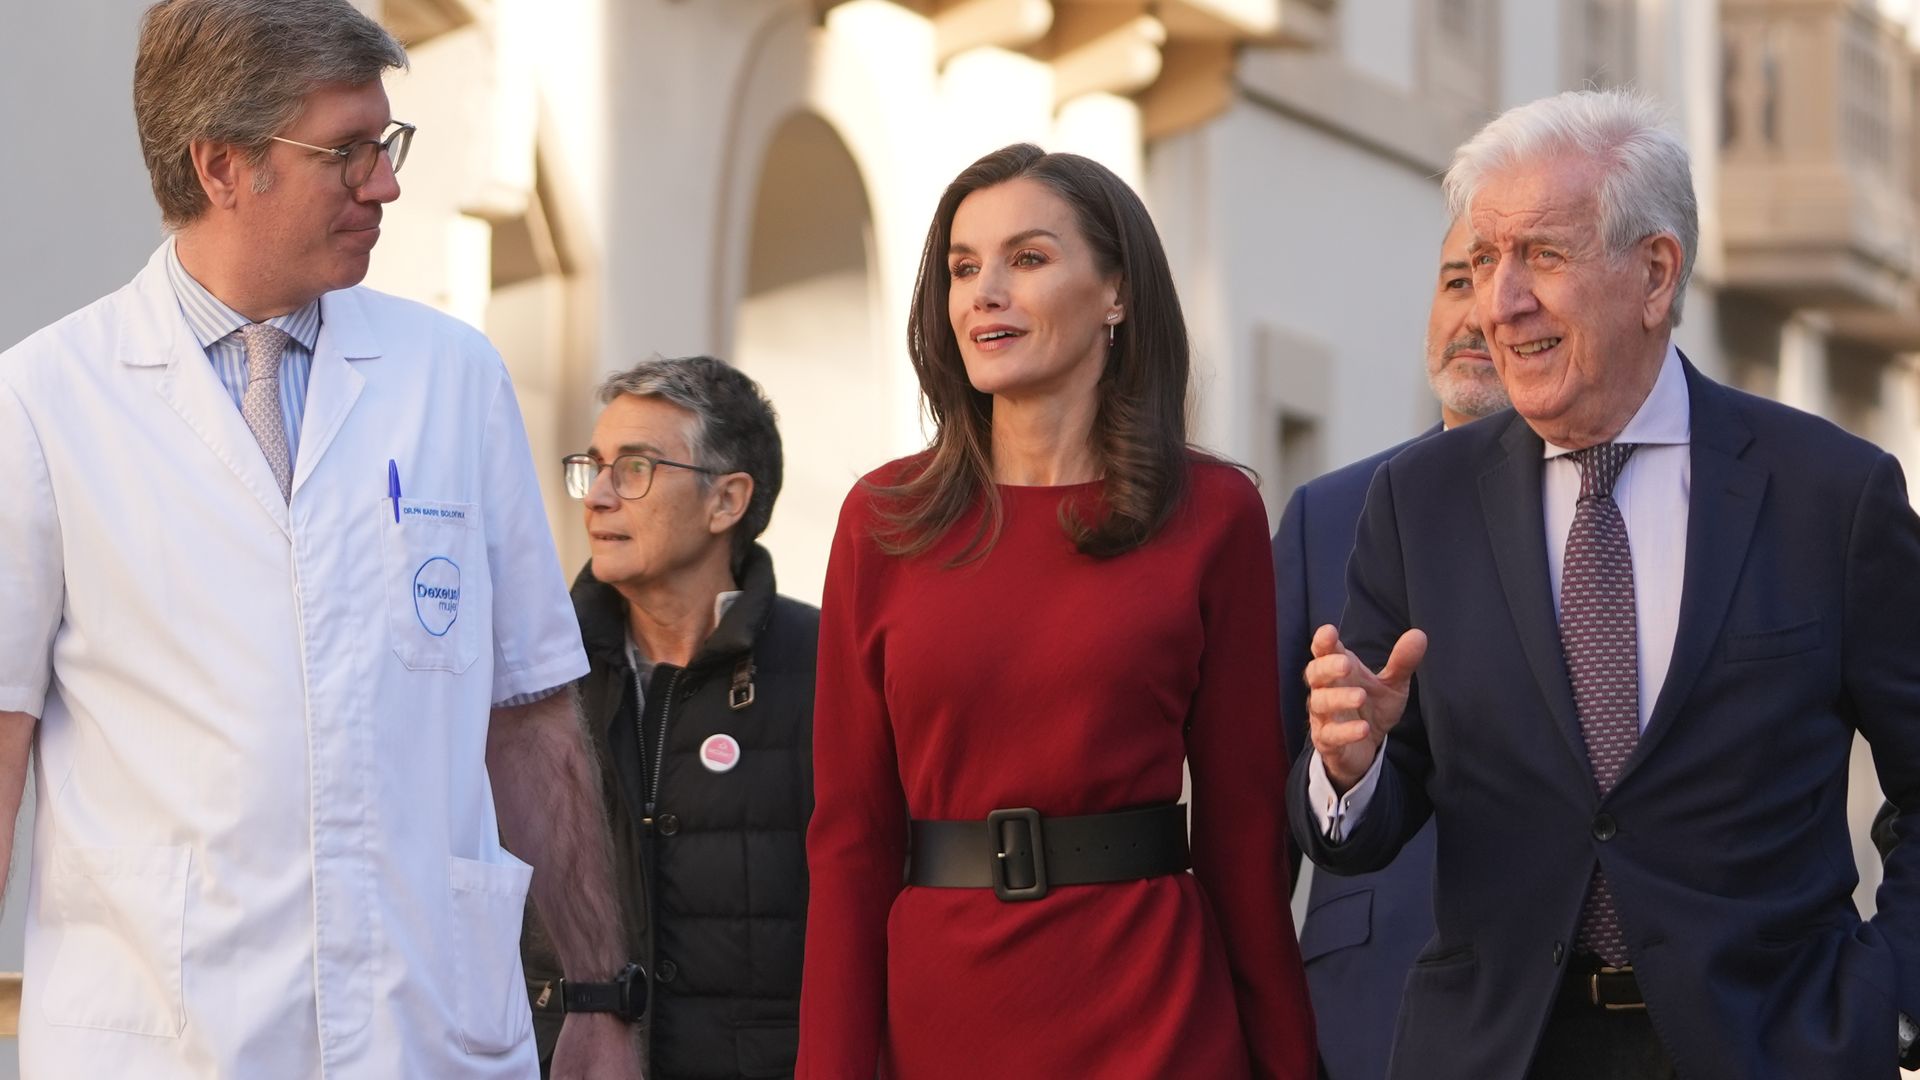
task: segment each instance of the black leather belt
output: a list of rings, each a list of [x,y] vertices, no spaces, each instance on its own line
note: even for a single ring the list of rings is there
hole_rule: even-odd
[[[1025,808],[995,810],[983,820],[911,821],[911,853],[906,881],[911,885],[952,888],[991,888],[999,899],[1010,902],[1041,899],[1052,886],[1109,883],[1180,873],[1190,867],[1185,804],[1177,803],[1103,814],[1043,818],[1036,810]]]
[[[1617,968],[1605,965],[1599,958],[1583,954],[1575,954],[1562,981],[1559,1002],[1562,1007],[1616,1011],[1645,1010],[1646,1004],[1631,965]]]

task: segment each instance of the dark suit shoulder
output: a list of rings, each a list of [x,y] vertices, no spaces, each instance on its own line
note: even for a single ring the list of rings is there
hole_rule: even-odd
[[[1351,499],[1356,509],[1362,502],[1373,477],[1381,465],[1437,433],[1428,432],[1387,448],[1367,457],[1335,469],[1301,485],[1294,494],[1294,500],[1303,503],[1311,501],[1317,504],[1329,499]]]
[[[1431,432],[1378,455],[1363,481],[1357,483],[1356,508],[1363,505],[1373,475],[1383,466],[1389,466],[1396,487],[1407,484],[1417,488],[1436,483],[1449,487],[1463,477],[1471,478],[1489,461],[1505,454],[1501,442],[1513,425],[1524,425],[1524,421],[1510,408],[1471,423],[1447,430]]]
[[[1688,384],[1695,442],[1727,444],[1744,456],[1761,458],[1777,469],[1862,477],[1887,455],[1883,449],[1820,416],[1710,380],[1689,367]],[[1509,432],[1526,422],[1511,408],[1476,422],[1414,442],[1392,457],[1394,480],[1414,486],[1460,474],[1461,470],[1502,456]]]
[[[1417,440],[1409,440],[1360,460],[1338,468],[1312,480],[1301,486],[1310,498],[1320,498],[1333,494],[1357,490],[1363,495],[1379,466],[1394,457]]]
[[[1747,422],[1755,437],[1757,449],[1795,457],[1812,456],[1806,463],[1811,469],[1828,470],[1837,465],[1866,469],[1872,467],[1886,452],[1883,448],[1821,416],[1769,399],[1702,378],[1690,388],[1695,393],[1717,394],[1727,410]]]

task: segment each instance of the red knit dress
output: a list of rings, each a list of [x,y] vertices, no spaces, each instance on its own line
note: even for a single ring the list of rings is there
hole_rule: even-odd
[[[1225,1080],[1313,1076],[1313,1023],[1289,910],[1283,797],[1287,770],[1277,700],[1274,594],[1264,507],[1251,483],[1236,469],[1195,462],[1188,499],[1145,547],[1104,561],[1077,553],[1058,521],[1063,497],[1094,507],[1099,483],[1053,488],[1000,487],[1006,528],[987,557],[954,569],[945,565],[972,532],[965,520],[927,554],[903,559],[877,549],[872,498],[858,487],[843,506],[822,603],[815,729],[816,805],[808,836],[811,893],[801,1013],[799,1080],[978,1080],[983,1077]],[[982,819],[995,808],[1033,807],[1043,815],[1092,814],[1179,800],[1183,759],[1191,763],[1194,872],[1115,884],[1055,887],[1040,901],[1001,903],[989,889],[903,887],[909,819]]]

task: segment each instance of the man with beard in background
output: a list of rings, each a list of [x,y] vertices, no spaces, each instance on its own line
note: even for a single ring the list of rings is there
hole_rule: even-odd
[[[1474,292],[1467,252],[1468,228],[1456,220],[1443,241],[1425,341],[1427,376],[1441,409],[1442,421],[1419,436],[1309,482],[1293,492],[1273,541],[1278,607],[1282,714],[1291,761],[1307,751],[1307,690],[1303,678],[1315,626],[1338,622],[1346,600],[1346,565],[1369,483],[1378,467],[1415,441],[1508,408],[1507,397],[1490,362],[1484,338],[1473,318]],[[1383,871],[1352,877],[1312,873],[1307,913],[1300,940],[1317,1023],[1323,1073],[1331,1080],[1380,1080],[1385,1074],[1399,1000],[1408,969],[1433,930],[1430,888],[1435,845],[1430,824]]]

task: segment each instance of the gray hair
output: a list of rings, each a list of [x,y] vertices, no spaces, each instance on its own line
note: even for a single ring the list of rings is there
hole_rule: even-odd
[[[746,510],[733,529],[733,563],[737,570],[753,542],[767,527],[783,478],[783,451],[774,408],[754,379],[722,361],[708,356],[667,359],[657,356],[606,378],[596,394],[603,405],[625,394],[658,398],[688,411],[694,419],[687,436],[693,464],[723,472],[745,472],[753,479],[753,491]]]
[[[315,86],[332,82],[361,85],[377,81],[387,69],[407,67],[405,50],[385,29],[344,0],[162,0],[147,9],[143,17],[134,73],[134,110],[144,158],[165,225],[175,231],[198,219],[209,206],[189,151],[194,140],[219,140],[242,148],[256,167],[263,161],[272,137],[292,122]]]
[[[1601,234],[1608,253],[1619,256],[1648,236],[1665,233],[1675,237],[1683,253],[1668,325],[1678,326],[1698,246],[1698,212],[1687,147],[1667,126],[1665,110],[1651,97],[1627,89],[1569,91],[1509,109],[1457,149],[1443,184],[1449,208],[1456,217],[1467,215],[1482,183],[1491,175],[1523,163],[1560,155],[1581,156],[1600,164],[1603,174],[1596,193]]]

